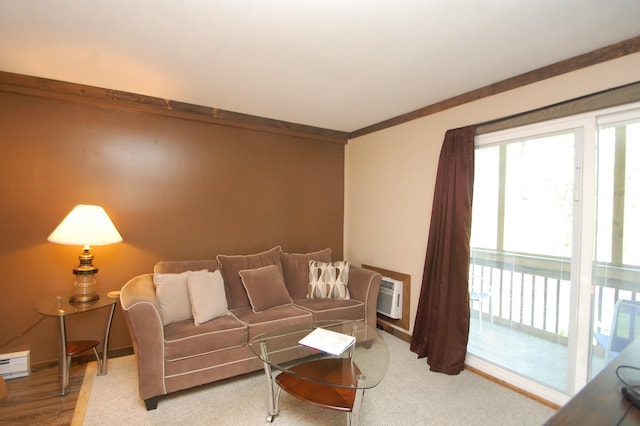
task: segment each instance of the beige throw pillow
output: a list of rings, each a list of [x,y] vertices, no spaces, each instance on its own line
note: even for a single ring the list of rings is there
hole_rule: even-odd
[[[279,266],[275,265],[271,265],[263,267],[249,270],[243,270],[239,272],[240,277],[248,295],[253,312],[259,313],[273,307],[291,304],[292,300],[287,289]]]
[[[309,261],[309,288],[307,298],[312,299],[324,298],[349,299],[350,295],[348,289],[348,278],[350,265],[348,261],[324,262],[316,261]]]
[[[188,271],[180,273],[155,274],[153,279],[156,290],[156,297],[158,302],[160,315],[163,325],[167,325],[172,323],[186,320],[192,318],[191,306],[187,284]]]
[[[220,270],[215,270],[214,272],[204,271],[189,272],[187,279],[187,283],[190,299],[192,315],[194,320],[194,324],[197,326],[228,313],[228,306],[225,292],[224,283]]]

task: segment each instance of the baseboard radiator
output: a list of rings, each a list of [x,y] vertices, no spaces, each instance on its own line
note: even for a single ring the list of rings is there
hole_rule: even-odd
[[[28,376],[30,373],[30,350],[22,351],[4,354],[0,354],[0,375],[5,379],[9,379]]]

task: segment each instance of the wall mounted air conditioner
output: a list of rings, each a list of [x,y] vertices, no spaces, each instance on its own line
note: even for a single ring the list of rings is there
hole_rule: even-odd
[[[384,276],[381,281],[377,304],[377,312],[394,319],[400,319],[402,316],[402,300],[403,282],[398,280],[392,279]]]
[[[30,372],[30,350],[23,351],[4,354],[0,354],[0,375],[5,379],[9,379],[28,376]]]

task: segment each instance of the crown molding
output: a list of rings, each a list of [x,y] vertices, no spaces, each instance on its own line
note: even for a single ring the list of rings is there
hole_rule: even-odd
[[[0,91],[28,95],[97,107],[135,112],[148,113],[183,119],[267,132],[331,143],[346,144],[348,139],[348,132],[344,132],[282,121],[224,110],[149,96],[44,78],[0,71]]]

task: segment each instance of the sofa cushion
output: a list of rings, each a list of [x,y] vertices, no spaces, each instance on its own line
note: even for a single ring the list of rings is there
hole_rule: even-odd
[[[330,248],[315,252],[303,254],[293,253],[282,253],[281,259],[284,279],[290,295],[293,299],[304,298],[308,294],[309,278],[309,262],[313,260],[324,262],[331,262],[331,254],[332,252]]]
[[[320,298],[350,299],[348,288],[349,262],[342,261],[334,262],[329,262],[309,261],[309,288],[307,298],[313,299]]]
[[[285,284],[281,269],[276,264],[249,270],[243,270],[239,272],[243,284],[245,288],[250,301],[253,312],[258,313],[277,306],[291,304],[292,300],[289,294]]]
[[[313,316],[313,321],[334,320],[362,320],[366,318],[365,305],[363,302],[353,299],[311,299],[304,298],[294,300],[294,305],[310,312]]]
[[[153,281],[156,288],[156,296],[158,303],[159,311],[163,326],[173,323],[186,320],[192,318],[191,306],[187,284],[188,270],[179,274],[173,273],[164,274],[160,273],[154,274]]]
[[[194,324],[197,326],[225,314],[228,312],[228,304],[222,276],[219,270],[212,272],[204,270],[203,271],[189,272],[187,278],[187,285],[189,293],[192,315],[194,320]]]
[[[248,327],[230,314],[216,318],[197,327],[191,320],[174,323],[164,327],[165,353],[165,360],[170,361],[197,356],[219,350],[245,345],[248,340]]]
[[[256,254],[250,255],[218,255],[217,259],[221,266],[227,292],[228,305],[230,309],[250,306],[250,302],[240,276],[239,273],[242,270],[256,269],[264,266],[273,265],[281,266],[281,261],[280,256],[282,247],[278,246],[270,250]]]
[[[283,327],[294,327],[299,325],[310,326],[312,321],[312,316],[310,312],[293,305],[286,305],[277,307],[258,313],[253,312],[250,307],[239,308],[232,310],[232,314],[236,316],[239,320],[247,325],[249,329],[249,339],[252,339],[258,335]]]

